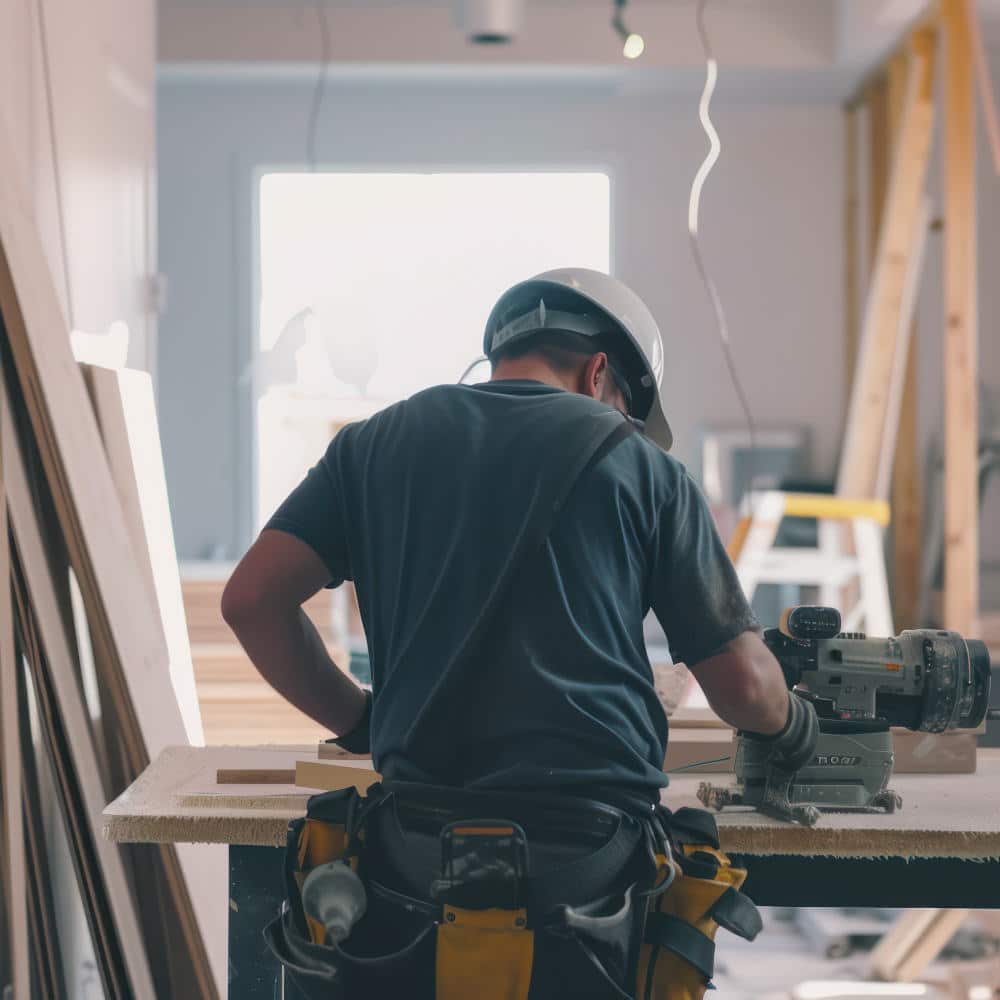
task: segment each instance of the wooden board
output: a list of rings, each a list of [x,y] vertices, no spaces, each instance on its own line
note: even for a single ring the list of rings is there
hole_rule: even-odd
[[[916,628],[919,624],[917,620],[920,598],[920,577],[923,535],[922,477],[917,426],[918,397],[917,368],[919,342],[915,312],[916,287],[910,289],[910,307],[902,309],[902,318],[913,315],[905,334],[906,350],[896,425],[891,492],[892,516],[892,598],[894,626],[898,629]],[[888,105],[889,127],[894,143],[898,137],[906,86],[907,56],[904,50],[890,61],[888,79]],[[910,276],[915,286],[919,280],[923,254],[922,248],[911,265],[916,273]],[[937,40],[929,31],[918,36],[923,53]],[[925,232],[915,234],[915,241],[923,248],[928,221],[920,220]]]
[[[19,664],[15,656],[13,615],[9,582],[11,567],[5,495],[8,490],[9,458],[4,448],[0,447],[0,752],[0,777],[3,797],[0,818],[3,828],[0,840],[5,848],[0,862],[3,866],[3,882],[5,891],[10,973],[14,998],[27,1000],[30,989],[30,956],[28,936],[27,889],[25,878],[26,861],[24,847],[22,796],[21,724],[18,691]],[[3,430],[7,430],[8,418],[0,414]]]
[[[1000,780],[1000,751],[980,750],[977,774],[947,775],[898,775],[892,785],[903,798],[903,808],[895,814],[836,813],[824,815],[815,829],[798,828],[750,811],[725,811],[717,815],[723,848],[731,853],[850,857],[1000,858],[1000,807],[991,791]],[[286,791],[285,786],[266,786],[262,802],[207,804],[200,798],[193,804],[182,801],[188,792],[212,788],[217,769],[243,767],[285,769],[315,753],[315,746],[291,748],[175,747],[165,752],[130,789],[108,806],[104,811],[106,833],[112,840],[154,842],[190,841],[284,846],[288,821],[304,814],[308,794],[306,789],[275,807],[266,804]],[[700,806],[695,796],[702,775],[675,775],[661,797],[667,807]]]
[[[859,205],[858,182],[858,108],[852,105],[844,109],[845,148],[844,227],[844,297],[845,381],[845,398],[849,400],[854,374],[858,345],[858,219]]]
[[[295,769],[260,769],[245,768],[241,769],[219,769],[216,774],[216,782],[220,785],[232,784],[239,785],[266,784],[295,784],[296,774]]]
[[[48,842],[44,825],[38,770],[34,756],[36,751],[28,724],[22,727],[22,750],[23,772],[22,796],[26,842],[29,918],[39,994],[47,1000],[61,1000],[68,996],[65,983],[55,906],[49,874],[47,850]],[[29,720],[29,708],[22,683],[20,703],[22,720]]]
[[[945,319],[943,368],[944,376],[944,584],[943,625],[966,635],[971,634],[978,612],[979,595],[978,456],[978,364],[976,177],[973,60],[967,0],[942,0],[941,10],[944,35],[944,89],[943,172],[945,229],[943,254]]]
[[[295,784],[299,787],[317,790],[328,791],[354,787],[363,793],[372,785],[379,781],[380,777],[370,764],[366,765],[362,762],[346,763],[348,762],[334,763],[329,761],[311,760],[296,761],[295,774]]]
[[[50,728],[63,732],[73,760],[52,761],[65,797],[73,797],[79,805],[79,816],[70,803],[64,805],[69,837],[79,857],[92,852],[100,871],[87,874],[78,870],[78,877],[94,884],[89,892],[83,886],[84,898],[98,896],[103,884],[120,945],[106,940],[105,949],[121,948],[129,980],[137,994],[152,996],[153,986],[145,946],[139,932],[140,923],[118,849],[102,838],[98,819],[105,797],[91,727],[74,669],[72,654],[51,577],[25,468],[6,395],[0,387],[0,448],[4,457],[7,492],[6,505],[33,613],[38,622],[42,654],[47,665],[47,683],[55,703],[49,706]],[[40,690],[39,701],[43,701],[46,691]]]
[[[129,772],[136,776],[163,747],[186,740],[185,727],[171,684],[164,637],[158,614],[147,596],[83,378],[72,355],[68,333],[29,204],[18,198],[14,184],[0,181],[0,305],[19,383],[75,575],[84,599],[101,685],[111,696]],[[170,908],[172,925],[180,930],[200,997],[218,997],[225,980],[225,966],[216,962],[214,975],[206,955],[204,935],[211,931],[218,904],[209,896],[212,876],[189,851],[184,854],[184,868],[174,851],[161,852],[169,895],[160,905]],[[11,146],[6,130],[0,124],[0,149]]]
[[[874,498],[880,453],[887,419],[888,392],[896,348],[903,291],[923,194],[934,118],[932,56],[914,48],[910,58],[898,139],[893,154],[872,277],[867,297],[857,367],[837,477],[838,495],[859,498]]]
[[[92,365],[82,367],[114,481],[126,518],[126,525],[151,601],[157,609],[164,629],[170,676],[189,743],[202,744],[204,740],[182,594],[152,381],[148,373],[127,369],[113,370]]]
[[[872,978],[888,982],[910,982],[921,976],[926,967],[934,960],[968,916],[969,910],[913,909],[904,912],[879,942],[869,958]]]

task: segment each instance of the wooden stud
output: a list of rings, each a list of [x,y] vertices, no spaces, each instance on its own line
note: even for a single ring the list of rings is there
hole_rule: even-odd
[[[922,552],[923,513],[922,478],[917,428],[918,375],[918,338],[917,321],[915,317],[910,324],[907,357],[900,400],[895,441],[891,496],[893,517],[892,530],[892,591],[894,623],[897,629],[916,627],[920,598],[920,572]],[[888,77],[888,100],[890,128],[895,142],[897,137],[905,93],[907,55],[902,52],[890,61]],[[928,59],[932,59],[936,36],[932,28],[915,33],[911,44]],[[926,237],[925,233],[917,235],[920,242]]]
[[[845,150],[844,251],[845,350],[845,398],[849,399],[858,347],[858,224],[859,201],[858,182],[858,108],[852,104],[844,108]]]
[[[932,58],[915,48],[910,56],[898,142],[894,150],[875,262],[867,299],[859,356],[837,479],[837,491],[842,496],[864,498],[874,497],[881,448],[888,414],[889,388],[899,329],[899,319],[916,229],[919,223],[934,115]]]
[[[8,489],[8,454],[0,447],[0,742],[2,781],[2,840],[5,850],[0,862],[4,868],[10,977],[15,1000],[28,1000],[30,993],[30,951],[27,931],[28,924],[22,801],[21,725],[18,692],[19,665],[15,654],[14,627],[10,585],[11,569],[5,495]],[[5,417],[0,417],[4,431],[8,422]]]
[[[974,631],[978,612],[978,404],[977,364],[978,358],[976,193],[976,159],[972,38],[969,29],[968,0],[942,0],[945,69],[944,78],[943,176],[945,225],[943,253],[945,318],[943,367],[944,375],[944,586],[943,625],[967,635]]]

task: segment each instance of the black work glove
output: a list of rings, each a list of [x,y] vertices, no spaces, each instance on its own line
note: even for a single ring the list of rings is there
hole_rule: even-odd
[[[358,723],[351,731],[336,738],[328,739],[326,743],[331,743],[352,754],[367,754],[371,752],[371,739],[370,726],[373,703],[373,696],[371,690],[365,690],[365,708],[362,716]]]
[[[805,766],[813,757],[819,735],[819,722],[813,703],[792,691],[789,695],[789,707],[785,727],[775,736],[765,737],[755,734],[755,738],[772,744],[771,764],[789,771],[796,771]]]

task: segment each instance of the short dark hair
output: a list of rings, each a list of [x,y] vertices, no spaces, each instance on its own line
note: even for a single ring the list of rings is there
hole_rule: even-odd
[[[541,357],[556,371],[564,374],[571,372],[580,365],[582,359],[591,357],[599,352],[607,354],[612,379],[631,409],[631,393],[626,379],[623,374],[625,370],[609,347],[608,338],[602,335],[590,336],[564,331],[547,331],[543,330],[520,338],[496,350],[489,359],[494,373],[499,363],[506,360],[514,360],[533,355]]]

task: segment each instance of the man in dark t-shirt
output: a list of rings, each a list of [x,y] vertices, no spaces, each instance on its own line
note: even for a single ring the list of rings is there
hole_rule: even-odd
[[[348,749],[370,749],[384,779],[490,790],[550,790],[602,800],[658,801],[668,732],[643,640],[643,620],[651,608],[664,628],[674,659],[686,662],[716,712],[733,726],[774,740],[777,753],[796,742],[803,726],[777,663],[764,645],[702,495],[683,467],[666,453],[671,437],[658,395],[663,369],[660,334],[648,310],[629,288],[601,273],[573,269],[548,273],[514,287],[501,298],[488,321],[485,345],[494,376],[487,384],[433,387],[340,431],[318,463],[279,508],[236,570],[223,598],[223,613],[263,676],[294,705],[331,730]],[[631,435],[586,469],[552,522],[547,538],[519,561],[472,664],[459,656],[576,427],[615,416],[615,410],[647,431]],[[335,665],[300,606],[320,588],[354,581],[370,653],[373,694],[365,693]]]
[[[331,660],[300,605],[319,589],[352,580],[356,588],[372,666],[371,746],[376,768],[386,778],[453,781],[458,760],[461,784],[484,787],[619,787],[657,797],[668,732],[644,645],[642,623],[651,608],[664,628],[674,660],[686,662],[720,716],[735,727],[770,736],[786,725],[790,702],[780,668],[764,645],[701,493],[683,467],[644,434],[634,434],[583,473],[540,550],[527,556],[502,604],[462,701],[445,732],[429,718],[436,697],[449,691],[449,671],[519,536],[531,499],[577,422],[651,398],[639,411],[649,434],[669,446],[670,434],[657,394],[642,384],[646,368],[659,383],[662,351],[654,321],[635,293],[603,274],[567,269],[512,288],[496,305],[487,330],[487,352],[494,364],[493,380],[482,385],[433,387],[342,430],[307,477],[279,508],[235,572],[224,597],[223,612],[263,676],[298,708],[341,737],[369,724],[367,696]]]

